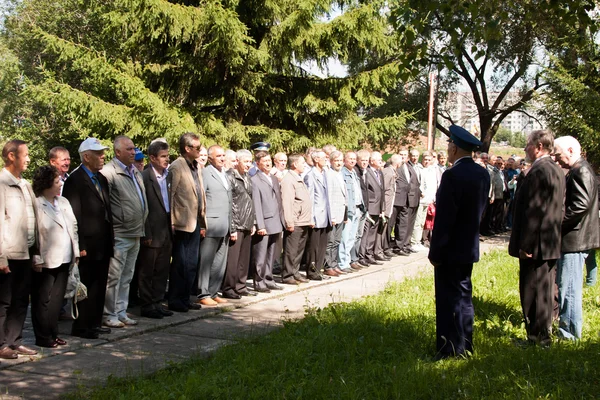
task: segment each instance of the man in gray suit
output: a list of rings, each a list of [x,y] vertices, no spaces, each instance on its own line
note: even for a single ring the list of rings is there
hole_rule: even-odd
[[[344,155],[339,151],[335,150],[330,153],[329,158],[331,167],[325,170],[325,176],[327,181],[328,193],[328,198],[331,214],[332,229],[328,237],[327,248],[325,258],[325,269],[332,269],[339,274],[344,272],[348,273],[353,272],[348,264],[342,269],[338,262],[338,252],[340,245],[343,229],[347,220],[347,194],[346,185],[341,170],[344,163]]]
[[[284,226],[284,218],[279,181],[275,175],[270,174],[271,166],[271,158],[267,151],[260,151],[255,154],[255,160],[258,171],[251,179],[252,185],[252,196],[256,217],[256,232],[252,240],[252,262],[254,273],[254,287],[257,292],[267,293],[273,290],[280,290],[283,288],[274,282],[272,270],[275,257],[280,255],[275,252],[280,248],[281,236]]]
[[[224,166],[225,158],[225,150],[220,146],[214,145],[208,148],[209,165],[202,170],[202,176],[206,200],[206,229],[201,229],[200,233],[202,238],[200,246],[200,263],[198,281],[198,291],[199,303],[204,306],[214,306],[220,303],[226,303],[226,300],[217,296],[223,280],[226,266],[228,246],[230,237],[232,197],[231,188],[225,174]]]

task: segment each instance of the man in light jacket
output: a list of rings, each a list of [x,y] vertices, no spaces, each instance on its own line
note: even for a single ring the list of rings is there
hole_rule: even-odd
[[[127,325],[136,325],[137,321],[127,317],[130,284],[133,277],[134,269],[140,246],[140,238],[144,236],[144,224],[148,214],[147,200],[142,176],[133,164],[135,157],[135,148],[133,142],[127,136],[118,136],[114,141],[114,148],[115,156],[101,171],[108,181],[114,233],[114,254],[110,260],[103,319],[103,325],[112,328],[121,328]]]
[[[9,359],[15,359],[20,355],[33,355],[38,353],[34,350],[22,345],[22,332],[28,308],[31,282],[32,256],[38,254],[37,209],[35,205],[35,197],[31,185],[20,176],[28,167],[30,161],[26,142],[19,140],[10,140],[5,145],[2,152],[5,167],[0,173],[0,358]]]

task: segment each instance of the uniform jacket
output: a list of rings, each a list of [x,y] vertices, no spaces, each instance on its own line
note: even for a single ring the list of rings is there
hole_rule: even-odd
[[[304,181],[308,189],[312,205],[312,211],[313,223],[315,228],[325,228],[331,225],[331,218],[330,207],[328,197],[328,188],[325,174],[325,170],[318,172],[317,168],[313,168],[304,176]]]
[[[331,168],[329,168],[324,171],[327,182],[328,192],[328,201],[330,206],[331,218],[332,223],[339,224],[344,222],[346,218],[348,200],[345,181],[344,182],[341,170],[338,172]]]
[[[366,174],[366,185],[368,193],[368,201],[367,210],[370,215],[379,215],[384,211],[385,207],[384,190],[385,190],[383,176],[379,170],[380,178],[380,183],[378,180],[373,169],[368,166]]]
[[[107,179],[109,186],[109,191],[113,221],[113,227],[115,236],[122,237],[140,237],[144,236],[144,226],[148,213],[148,208],[145,190],[141,173],[135,168],[133,168],[134,176],[141,191],[143,201],[140,201],[136,184],[128,173],[114,159],[105,165],[101,172]]]
[[[436,197],[436,213],[429,254],[429,258],[432,262],[448,265],[473,263],[479,261],[479,227],[482,215],[488,200],[490,181],[489,173],[474,162],[471,157],[459,159],[453,167],[446,170],[442,176],[442,180]]]
[[[25,198],[21,186],[15,183],[10,172],[3,168],[0,172],[0,266],[4,266],[8,265],[8,259],[15,260],[25,260],[30,258],[30,252],[28,244],[28,216],[25,207]],[[25,181],[25,186],[29,193],[36,218],[38,221],[38,211],[36,205],[35,197],[31,185]],[[34,253],[38,254],[38,231],[36,225],[36,240],[34,246]]]
[[[202,171],[202,178],[204,190],[206,198],[206,237],[225,237],[230,233],[232,216],[232,191],[230,185],[225,186],[223,181],[217,169],[211,165],[207,165]]]
[[[62,195],[69,201],[76,219],[78,228],[79,250],[87,252],[86,259],[98,261],[107,259],[113,255],[113,240],[112,217],[109,194],[109,186],[107,180],[101,173],[97,174],[101,189],[100,194],[86,171],[80,166],[72,172],[65,182]]]
[[[243,176],[235,169],[229,169],[226,173],[229,183],[232,189],[232,207],[231,232],[242,231],[251,231],[255,223],[255,217],[254,204],[252,198],[252,187],[251,178],[247,174]]]
[[[143,246],[154,248],[160,248],[172,241],[171,217],[164,203],[160,187],[153,167],[149,166],[142,173],[143,182],[145,187],[149,213],[145,223],[145,234],[143,241],[151,240],[150,244]],[[167,174],[167,187],[168,197],[170,200],[170,186]]]
[[[62,252],[67,243],[64,242],[65,238],[62,231],[66,228],[69,238],[69,244],[72,250],[72,264],[78,256],[79,258],[79,250],[77,221],[69,201],[60,195],[57,199],[57,205],[62,215],[62,219],[58,218],[55,212],[48,204],[44,197],[39,197],[35,199],[35,204],[38,209],[39,244],[40,254],[33,257],[34,264],[44,264],[44,268],[59,268],[63,263],[63,256]]]
[[[203,187],[202,174],[200,168],[198,171],[198,177],[200,184],[200,193],[198,193],[190,167],[184,157],[180,156],[169,167],[168,181],[170,184],[170,191],[171,219],[175,230],[191,233],[194,232],[198,222],[201,228],[206,228],[206,199]]]
[[[586,160],[580,158],[571,168],[566,177],[566,185],[565,208],[564,218],[562,224],[562,252],[580,252],[600,247],[600,235],[598,223],[598,189],[595,175],[592,168]]]
[[[513,226],[509,244],[509,255],[519,258],[519,249],[533,255],[534,260],[554,260],[560,258],[561,238],[561,226],[563,215],[562,209],[565,190],[565,181],[563,172],[554,162],[551,157],[544,157],[535,161],[518,186],[514,200]]]
[[[284,217],[286,227],[291,226],[310,226],[313,220],[312,215],[312,202],[308,190],[301,177],[294,171],[290,170],[284,177],[281,182],[281,194]]]

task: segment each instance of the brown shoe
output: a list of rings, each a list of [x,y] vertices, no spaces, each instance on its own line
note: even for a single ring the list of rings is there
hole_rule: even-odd
[[[228,300],[225,299],[217,296],[213,299],[216,303],[220,303],[220,304],[224,303],[228,303]]]
[[[0,358],[3,359],[16,359],[19,357],[18,356],[17,352],[8,347],[5,347],[0,349]]]
[[[284,284],[297,285],[301,282],[293,278],[289,278],[287,279],[283,279],[282,282]]]
[[[326,269],[323,274],[328,276],[335,277],[339,276],[341,274],[338,274],[335,270],[330,268],[331,269]]]
[[[348,273],[346,272],[345,272],[340,269],[336,267],[337,268],[332,269],[337,273],[339,274],[337,275],[344,275]]]
[[[363,269],[358,263],[352,263],[354,264],[350,264],[350,268],[355,271],[359,271]]]
[[[209,297],[207,297],[202,299],[201,299],[196,302],[197,304],[201,304],[203,306],[215,306],[219,304],[216,301]]]
[[[17,353],[17,354],[24,355],[35,355],[38,353],[37,351],[27,347],[23,345],[19,345],[21,346],[11,346],[11,349]]]

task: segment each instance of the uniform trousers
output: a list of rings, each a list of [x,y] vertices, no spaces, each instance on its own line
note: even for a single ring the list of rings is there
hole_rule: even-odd
[[[295,226],[293,231],[291,232],[287,230],[284,233],[284,260],[282,273],[281,275],[284,280],[299,276],[300,265],[307,241],[310,227],[308,226]]]
[[[31,313],[33,329],[36,339],[36,343],[48,344],[54,341],[58,336],[58,321],[63,302],[66,289],[69,272],[70,263],[64,263],[56,268],[42,268],[41,272],[32,272]]]
[[[29,297],[31,285],[31,280],[32,262],[30,258],[26,260],[8,260],[8,265],[11,271],[9,274],[0,273],[0,348],[11,346],[17,346],[21,345],[22,333],[29,303]]]
[[[236,241],[230,240],[227,258],[226,269],[222,287],[222,293],[230,295],[237,294],[246,291],[246,284],[250,262],[251,247],[252,241],[251,231],[243,230],[238,230]]]
[[[554,277],[552,270],[556,264],[556,260],[545,260],[519,259],[520,268],[519,280],[520,297],[528,338],[540,340],[545,340],[550,338],[550,330],[552,322]]]
[[[443,357],[450,356],[462,355],[473,351],[473,334],[474,308],[472,302],[472,287],[471,276],[473,264],[457,264],[443,263],[434,269],[436,312],[436,348],[438,355]]]

